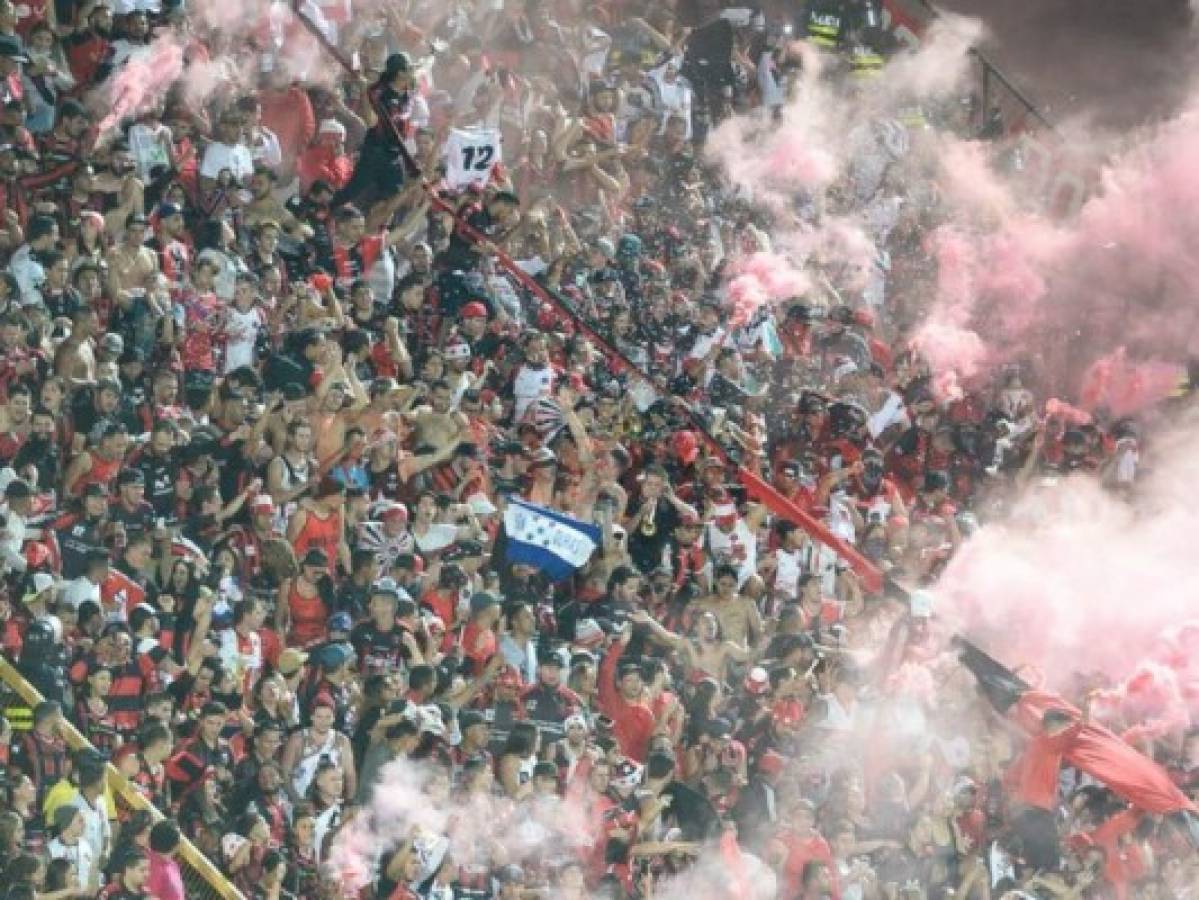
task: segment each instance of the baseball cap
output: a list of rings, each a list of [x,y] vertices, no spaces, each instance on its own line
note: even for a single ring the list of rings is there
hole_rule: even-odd
[[[328,569],[329,565],[329,560],[327,554],[322,550],[318,548],[313,548],[308,550],[302,560],[301,565],[304,567],[311,567],[324,569]]]
[[[563,661],[561,656],[555,649],[548,647],[543,647],[538,650],[537,659],[539,666],[545,666],[547,665],[561,668]]]
[[[408,513],[407,508],[402,504],[394,501],[390,501],[380,507],[379,514],[383,519],[387,519],[392,518],[406,521],[408,518]]]
[[[767,692],[770,686],[769,677],[765,669],[759,666],[752,667],[746,677],[744,683],[744,687],[747,693],[751,695],[761,695]]]
[[[280,655],[277,666],[279,673],[285,676],[289,676],[296,673],[308,660],[309,654],[301,650],[294,648],[285,648]]]
[[[323,646],[314,652],[311,657],[316,664],[327,670],[335,670],[344,665],[354,653],[348,646],[338,643],[331,643]]]
[[[450,342],[444,349],[443,355],[446,359],[453,360],[459,360],[468,359],[471,355],[471,351],[469,345],[464,341],[460,340],[456,340]]]
[[[492,607],[496,607],[500,606],[500,601],[494,596],[486,592],[479,592],[472,595],[470,602],[470,612],[471,616],[475,616]]]
[[[488,314],[486,306],[482,303],[478,301],[471,301],[463,306],[460,313],[460,318],[486,318]]]
[[[738,517],[737,509],[735,505],[731,503],[724,503],[716,506],[713,510],[713,516],[716,521],[722,523],[731,523],[736,521]]]
[[[347,632],[351,630],[352,626],[352,618],[348,612],[340,611],[329,617],[328,622],[328,627],[329,631],[342,631]]]
[[[371,587],[370,596],[373,597],[377,596],[388,597],[398,600],[400,596],[400,589],[398,584],[392,577],[383,577],[374,582]]]
[[[272,497],[268,494],[263,493],[257,495],[250,505],[250,510],[252,514],[267,513],[274,514],[276,507]]]
[[[346,137],[347,132],[345,127],[338,121],[331,119],[326,119],[321,121],[318,131],[319,135],[337,135],[343,138]]]
[[[33,602],[38,599],[47,591],[54,587],[56,582],[54,577],[48,573],[40,572],[33,575],[31,581],[30,590],[22,598],[22,603],[28,603]]]

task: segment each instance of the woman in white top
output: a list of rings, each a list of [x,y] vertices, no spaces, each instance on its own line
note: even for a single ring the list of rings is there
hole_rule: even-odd
[[[83,840],[84,820],[80,810],[73,806],[61,806],[55,811],[53,819],[53,829],[56,834],[46,847],[51,859],[68,859],[73,865],[80,885],[89,888],[99,888],[99,874],[98,863],[90,843]]]

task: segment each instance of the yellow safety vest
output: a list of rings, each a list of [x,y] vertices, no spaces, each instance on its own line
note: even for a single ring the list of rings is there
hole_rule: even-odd
[[[813,14],[809,19],[807,28],[809,41],[813,44],[826,49],[835,50],[840,47],[842,22],[839,16],[829,15]]]
[[[855,77],[864,78],[874,78],[881,72],[886,60],[879,54],[866,48],[856,48],[852,54],[850,62],[851,72]]]

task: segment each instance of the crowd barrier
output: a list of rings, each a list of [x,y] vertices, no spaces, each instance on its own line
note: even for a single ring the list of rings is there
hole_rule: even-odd
[[[177,857],[189,900],[246,900],[243,894],[218,870],[216,866],[187,839],[183,838]],[[144,796],[110,764],[107,768],[109,785],[116,797],[129,808],[146,810],[157,820],[165,818],[164,814],[146,800]],[[44,698],[12,665],[8,660],[0,656],[0,682],[30,708],[41,702]],[[88,740],[68,721],[63,720],[63,736],[70,750],[94,749]]]

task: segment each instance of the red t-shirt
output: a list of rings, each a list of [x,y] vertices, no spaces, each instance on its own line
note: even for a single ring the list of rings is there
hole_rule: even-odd
[[[1062,756],[1076,736],[1081,727],[1081,723],[1076,723],[1067,730],[1055,736],[1040,734],[1033,737],[1022,754],[1009,770],[1007,780],[1015,797],[1025,805],[1050,811],[1056,810],[1059,785],[1059,772]]]
[[[498,649],[498,643],[494,630],[490,628],[483,629],[474,620],[465,625],[462,636],[462,647],[464,655],[472,664],[472,670],[476,673],[481,672],[489,660],[494,656]]]
[[[805,839],[788,830],[782,830],[774,840],[785,849],[786,853],[783,869],[783,900],[793,900],[801,896],[803,871],[808,862],[815,860],[823,861],[828,865],[831,873],[836,873],[831,850],[826,840],[819,833],[814,833]],[[839,890],[834,890],[833,894],[834,898],[839,898]]]
[[[613,734],[625,754],[639,763],[643,763],[647,757],[649,744],[656,727],[656,720],[652,710],[646,703],[627,701],[615,686],[615,673],[624,648],[619,644],[615,644],[605,657],[599,675],[599,705],[601,712],[613,720]]]

